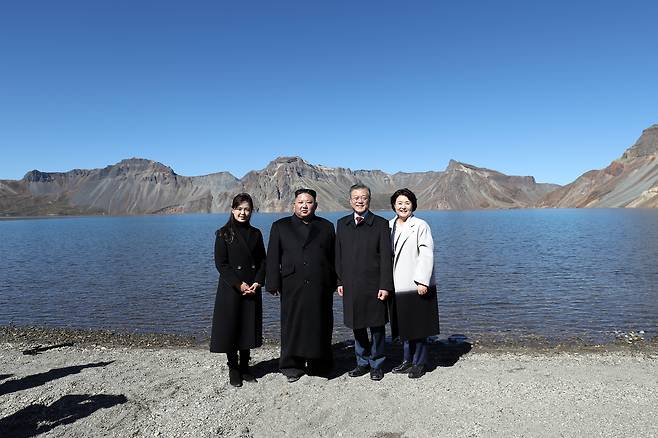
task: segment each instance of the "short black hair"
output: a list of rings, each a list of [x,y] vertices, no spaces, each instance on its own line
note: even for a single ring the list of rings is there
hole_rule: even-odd
[[[410,201],[412,205],[412,211],[415,211],[417,208],[417,199],[415,195],[412,191],[407,188],[403,188],[394,192],[390,199],[392,209],[395,210],[395,202],[399,196],[403,196],[407,197]]]
[[[295,198],[301,194],[305,193],[311,195],[316,202],[317,198],[317,195],[315,190],[307,188],[300,188],[295,191]]]

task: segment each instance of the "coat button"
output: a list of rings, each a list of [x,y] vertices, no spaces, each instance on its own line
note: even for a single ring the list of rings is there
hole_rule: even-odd
[[[252,265],[251,268],[254,269],[257,267],[254,265]]]
[[[310,280],[305,280],[305,284],[309,284],[310,282]]]
[[[307,262],[305,260],[303,263],[304,266],[307,266]]]
[[[237,270],[241,270],[242,268],[239,264],[236,268]]]

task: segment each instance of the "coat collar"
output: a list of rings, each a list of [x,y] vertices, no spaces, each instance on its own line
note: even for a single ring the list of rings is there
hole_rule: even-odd
[[[299,237],[299,241],[302,243],[302,247],[306,247],[313,239],[313,238],[317,236],[319,231],[318,222],[317,216],[313,215],[310,220],[308,224],[306,224],[299,218],[293,214],[291,217],[291,223],[293,226],[293,228],[304,227],[309,227],[308,235],[304,242],[303,238],[298,231],[294,233]]]
[[[411,216],[406,222],[402,229],[399,237],[393,242],[393,246],[395,261],[396,263],[402,248],[406,242],[413,232],[417,224],[416,216]],[[397,220],[397,216],[390,220],[389,221],[389,228],[392,230],[396,220]]]
[[[367,224],[368,226],[372,226],[374,222],[374,217],[375,215],[369,210],[367,210],[365,214],[364,219],[361,224]],[[351,224],[352,227],[356,228],[355,217],[355,213],[353,210],[350,215],[345,218],[345,223],[348,227]]]

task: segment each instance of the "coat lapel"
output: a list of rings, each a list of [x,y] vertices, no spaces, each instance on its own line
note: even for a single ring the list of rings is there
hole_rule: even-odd
[[[304,243],[303,247],[304,247],[308,246],[311,241],[317,236],[319,232],[318,221],[315,217],[309,224],[310,229],[306,240]]]
[[[398,238],[394,242],[394,264],[397,264],[398,259],[403,246],[415,229],[416,223],[413,217],[410,217],[406,223],[403,227],[401,232]],[[392,229],[392,223],[398,218],[394,218],[390,223]]]
[[[311,227],[308,237],[305,241],[304,239],[302,231],[300,228],[304,226],[301,222],[301,220],[297,218],[293,215],[291,215],[288,222],[290,231],[300,246],[304,247],[308,242],[310,240],[313,229]],[[312,227],[312,223],[308,225]]]
[[[348,217],[346,218],[344,222],[347,227],[356,228],[356,226],[353,213]]]

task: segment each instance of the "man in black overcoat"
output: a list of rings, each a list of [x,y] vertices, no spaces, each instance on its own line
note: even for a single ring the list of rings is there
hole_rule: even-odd
[[[383,377],[382,365],[385,359],[385,325],[388,321],[387,305],[385,301],[394,290],[389,224],[387,220],[369,211],[370,189],[363,184],[355,184],[350,189],[350,204],[354,212],[338,220],[336,232],[336,270],[338,278],[338,294],[343,297],[345,325],[353,329],[355,340],[356,368],[349,372],[349,377],[357,377],[366,374],[369,370],[371,379],[380,381]],[[369,327],[371,338],[367,337]]]
[[[281,346],[280,369],[290,382],[297,381],[306,371],[310,374],[323,375],[329,372],[332,366],[333,294],[336,289],[336,278],[334,266],[334,256],[335,235],[333,223],[315,215],[317,204],[315,191],[310,189],[300,189],[295,192],[293,207],[294,215],[275,221],[271,227],[267,255],[267,264],[268,274],[266,288],[269,292],[281,295]]]

